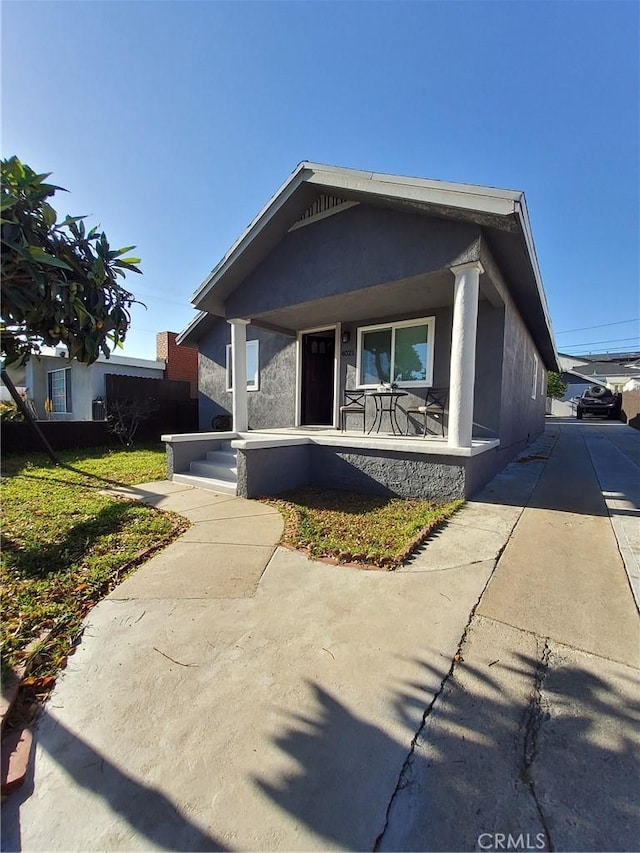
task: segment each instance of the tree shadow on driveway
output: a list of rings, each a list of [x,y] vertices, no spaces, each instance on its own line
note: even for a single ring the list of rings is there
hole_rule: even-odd
[[[287,728],[273,739],[293,769],[288,772],[255,775],[255,783],[275,804],[307,827],[299,842],[317,848],[329,843],[345,850],[500,850],[500,834],[521,838],[519,850],[529,837],[530,850],[637,850],[640,824],[634,802],[640,762],[636,729],[640,711],[633,669],[608,662],[606,674],[592,670],[586,655],[577,661],[543,651],[538,654],[512,654],[508,660],[473,664],[460,660],[433,703],[433,691],[416,682],[402,685],[391,698],[398,718],[407,726],[424,712],[424,724],[412,743],[400,743],[371,721],[356,716],[335,694],[312,684],[317,713],[290,716]],[[424,662],[425,684],[437,672]]]

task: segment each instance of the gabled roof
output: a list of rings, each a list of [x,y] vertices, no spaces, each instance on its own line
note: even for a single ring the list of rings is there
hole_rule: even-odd
[[[582,374],[576,369],[565,369],[561,371],[561,376],[571,376],[579,379],[581,383],[596,385],[607,388],[606,383],[596,377],[587,377]]]
[[[599,353],[594,353],[582,355],[568,355],[561,352],[557,353],[561,360],[571,359],[576,362],[585,363],[602,362],[624,364],[632,362],[640,361],[640,351],[636,350],[632,351]]]
[[[594,376],[626,376],[630,378],[640,376],[640,368],[630,368],[611,361],[607,362],[594,362],[582,365],[574,368],[580,375],[589,377]]]
[[[303,161],[295,170],[235,242],[193,295],[192,304],[203,312],[181,334],[178,341],[192,343],[198,340],[206,314],[224,316],[224,301],[270,252],[320,195],[334,196],[346,202],[364,202],[407,212],[473,223],[482,226],[488,244],[502,271],[514,299],[536,342],[547,367],[558,369],[550,319],[534,246],[524,195],[521,191],[356,170]]]

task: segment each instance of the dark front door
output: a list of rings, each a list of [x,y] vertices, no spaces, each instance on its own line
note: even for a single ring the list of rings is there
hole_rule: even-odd
[[[301,419],[302,425],[333,425],[334,417],[334,379],[335,357],[335,337],[334,330],[320,331],[302,335]]]

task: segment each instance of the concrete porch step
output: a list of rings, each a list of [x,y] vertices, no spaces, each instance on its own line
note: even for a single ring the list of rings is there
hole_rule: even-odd
[[[236,451],[229,447],[224,449],[210,451],[206,453],[206,460],[224,464],[228,464],[229,468],[235,466],[236,462]]]
[[[236,495],[237,491],[237,486],[236,481],[226,480],[184,473],[182,474],[174,474],[172,480],[175,482],[197,487],[202,489],[225,494]]]
[[[199,460],[190,463],[190,473],[202,477],[237,482],[237,468],[235,465],[235,459],[233,459],[233,466],[226,464],[226,460],[217,461]]]
[[[208,450],[202,448],[203,455],[195,459],[183,456],[182,469],[173,474],[173,481],[179,483],[221,493],[237,495],[237,460],[236,451],[231,448],[232,436],[215,442],[212,447],[211,442],[207,441]]]

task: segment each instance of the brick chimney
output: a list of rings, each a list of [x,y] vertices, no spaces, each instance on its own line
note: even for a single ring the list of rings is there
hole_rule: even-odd
[[[157,334],[156,339],[156,356],[158,360],[164,360],[166,364],[165,371],[165,379],[172,380],[190,381],[191,398],[197,397],[198,391],[198,349],[176,344],[177,332],[164,331]]]

